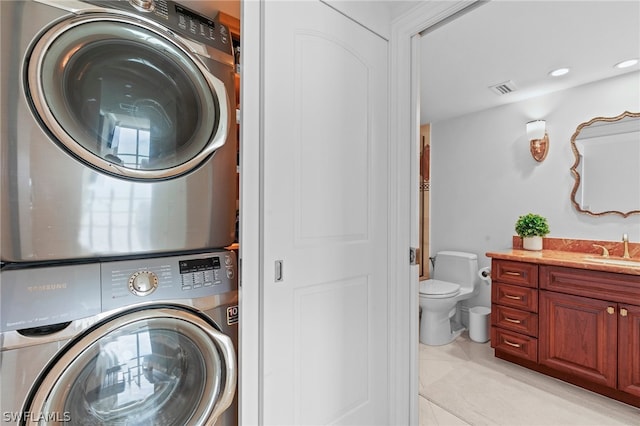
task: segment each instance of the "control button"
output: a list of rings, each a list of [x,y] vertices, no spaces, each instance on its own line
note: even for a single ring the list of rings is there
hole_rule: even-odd
[[[145,296],[151,293],[157,289],[158,285],[158,278],[156,274],[150,271],[139,271],[130,276],[128,283],[129,290],[134,294],[138,296]]]
[[[227,266],[231,266],[233,262],[232,263],[232,259],[230,255],[226,255],[225,258],[225,265]]]
[[[183,285],[182,288],[182,290],[191,290],[192,286],[190,285]]]
[[[227,277],[227,278],[231,279],[235,277],[234,276],[235,274],[233,269],[229,268],[226,273]]]
[[[186,29],[186,18],[184,15],[180,14],[178,16],[178,26],[182,29]]]
[[[155,0],[129,0],[129,3],[136,9],[142,12],[153,12],[155,9]]]
[[[196,289],[200,288],[204,285],[202,284],[194,284],[193,288]]]

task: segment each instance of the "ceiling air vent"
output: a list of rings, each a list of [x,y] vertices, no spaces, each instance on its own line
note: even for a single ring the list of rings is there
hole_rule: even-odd
[[[516,90],[516,87],[514,83],[510,80],[505,82],[494,85],[489,87],[493,92],[499,95],[504,95],[512,92]]]

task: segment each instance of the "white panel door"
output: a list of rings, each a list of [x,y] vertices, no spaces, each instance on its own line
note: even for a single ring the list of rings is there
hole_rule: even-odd
[[[263,421],[271,425],[342,424],[389,425],[389,401],[388,266],[388,42],[326,5],[317,1],[287,2],[266,1],[264,5],[263,156],[264,261],[263,314]],[[275,265],[282,261],[281,272]]]

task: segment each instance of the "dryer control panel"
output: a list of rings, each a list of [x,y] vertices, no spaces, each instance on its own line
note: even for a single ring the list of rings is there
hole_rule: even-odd
[[[202,254],[105,262],[101,264],[102,311],[105,311],[146,301],[189,299],[206,297],[236,291],[238,287],[236,261],[236,257],[234,251],[216,251]]]
[[[181,5],[171,0],[81,0],[87,3],[111,9],[123,10],[155,21],[190,39],[203,43],[225,53],[233,56],[232,40],[227,28],[215,19],[204,16]]]

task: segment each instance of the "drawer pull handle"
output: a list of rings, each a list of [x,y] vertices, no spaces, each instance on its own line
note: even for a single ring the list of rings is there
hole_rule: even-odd
[[[522,320],[512,319],[508,317],[504,317],[504,320],[511,323],[517,324],[521,324]]]
[[[505,271],[505,275],[517,276],[521,276],[521,273],[517,272],[507,271]]]
[[[611,307],[607,307],[607,313],[611,315],[615,313],[615,308],[610,306]]]
[[[509,299],[518,300],[522,300],[522,296],[515,296],[507,294],[506,294],[503,296]]]
[[[505,339],[504,342],[506,344],[513,347],[517,348],[521,348],[521,345],[516,343],[513,343]]]
[[[628,310],[624,308],[621,308],[620,310],[620,314],[622,317],[626,317],[628,314]]]

